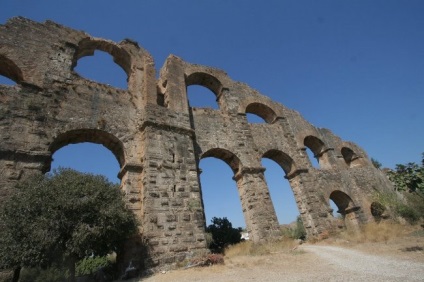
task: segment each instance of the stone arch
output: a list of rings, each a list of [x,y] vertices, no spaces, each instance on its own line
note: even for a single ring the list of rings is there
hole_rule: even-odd
[[[23,81],[23,76],[22,72],[18,66],[11,60],[5,56],[4,55],[0,55],[0,75],[4,76],[16,82],[17,83],[21,83],[19,82]]]
[[[194,72],[192,73],[186,77],[185,81],[186,83],[186,87],[193,85],[198,85],[203,86],[207,88],[214,93],[218,100],[223,87],[221,82],[214,76],[210,74],[203,72]]]
[[[85,142],[89,142],[103,145],[107,148],[113,153],[116,158],[118,162],[121,169],[125,163],[125,155],[123,143],[119,139],[113,135],[107,132],[101,130],[95,129],[75,129],[59,134],[49,146],[49,150],[52,155],[58,150],[63,147],[70,144],[75,144]]]
[[[279,150],[275,149],[270,149],[264,153],[262,157],[270,159],[276,162],[284,171],[286,175],[286,179],[296,174],[297,170],[298,172],[296,165],[294,161],[290,156],[283,152]]]
[[[341,215],[344,220],[344,224],[346,228],[351,229],[357,229],[359,225],[357,212],[359,211],[360,207],[355,204],[351,197],[344,192],[339,190],[335,190],[329,195],[329,199],[333,201],[336,206],[337,206],[338,210],[337,212]]]
[[[96,39],[90,38],[85,38],[79,42],[76,53],[75,53],[72,64],[72,69],[75,68],[79,59],[86,56],[92,56],[96,50],[100,50],[109,54],[113,57],[113,61],[122,68],[127,75],[127,81],[131,74],[131,56],[126,50],[119,46],[113,43],[103,40]]]
[[[311,135],[309,135],[305,137],[303,142],[305,146],[311,150],[318,163],[321,168],[331,168],[331,166],[329,162],[327,153],[329,149],[326,146],[323,141],[315,136]]]
[[[362,164],[361,157],[356,154],[351,148],[347,147],[342,147],[341,149],[341,153],[345,162],[347,165],[347,166],[352,168],[353,167],[362,166]]]
[[[240,160],[235,154],[228,150],[221,148],[212,148],[205,152],[200,156],[200,160],[201,159],[209,157],[214,157],[219,159],[223,161],[229,165],[234,174],[235,174],[240,170],[241,166],[241,162]]]
[[[245,112],[248,113],[254,114],[260,117],[268,123],[272,123],[276,120],[277,116],[277,115],[273,109],[266,105],[261,103],[255,102],[254,102],[247,105]]]
[[[335,190],[330,194],[329,198],[335,203],[339,210],[337,212],[341,214],[341,215],[345,215],[347,213],[351,212],[355,205],[353,201],[350,196],[349,196],[345,193],[339,190]]]

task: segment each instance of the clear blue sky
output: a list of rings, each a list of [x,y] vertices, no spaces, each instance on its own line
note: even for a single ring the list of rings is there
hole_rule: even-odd
[[[5,23],[8,18],[20,15],[38,21],[49,19],[73,28],[85,31],[93,36],[119,41],[127,37],[135,40],[152,54],[159,70],[168,54],[174,54],[189,62],[216,67],[224,70],[235,80],[245,82],[265,95],[299,112],[315,126],[328,128],[343,139],[357,143],[384,166],[393,168],[396,163],[419,162],[424,148],[424,31],[424,1],[414,0],[298,1],[197,0],[161,1],[96,1],[80,0],[66,1],[0,0],[0,24]],[[220,160],[204,159],[200,164],[203,169],[202,179],[207,220],[214,216],[226,216],[237,226],[244,226],[237,190],[229,168]],[[109,152],[105,154],[102,148],[68,146],[57,152],[53,166],[71,166],[76,169],[103,173],[115,181],[118,165]],[[265,162],[267,178],[280,222],[286,223],[295,219],[297,212],[291,192],[280,168],[271,162]],[[119,86],[125,79],[121,69],[111,68],[110,74],[101,72],[107,67],[92,68],[100,63],[82,58],[77,70],[87,77]],[[196,96],[207,106],[211,93]],[[88,67],[84,69],[85,59]]]

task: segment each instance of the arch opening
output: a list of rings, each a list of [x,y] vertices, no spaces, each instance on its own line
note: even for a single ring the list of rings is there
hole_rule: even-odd
[[[233,179],[234,172],[232,168],[227,166],[229,164],[220,158],[215,156],[209,156],[201,159],[199,166],[201,167],[200,182],[203,206],[205,213],[205,220],[206,226],[210,225],[213,217],[217,217],[221,218],[226,217],[232,224],[235,228],[240,227],[245,228],[246,226],[240,198],[236,183]]]
[[[328,159],[327,152],[329,150],[326,150],[325,145],[320,139],[314,136],[309,135],[304,138],[304,146],[307,148],[306,151],[309,157],[309,159],[313,167],[318,168],[329,168],[330,166]]]
[[[195,72],[186,77],[185,81],[186,85],[186,89],[190,107],[201,107],[206,108],[219,109],[219,96],[222,90],[222,85],[220,81],[215,77],[209,74],[201,72]]]
[[[288,180],[284,179],[281,166],[276,162],[270,159],[266,158],[262,158],[262,166],[266,169],[264,173],[266,181],[274,208],[276,213],[279,224],[288,224],[296,221],[299,215],[300,215],[293,191]]]
[[[357,230],[359,227],[358,215],[359,207],[355,205],[352,199],[345,193],[339,190],[335,190],[329,195],[329,200],[333,201],[337,208],[337,213],[340,214],[341,220],[342,223],[338,227],[344,227],[351,230]],[[340,217],[337,214],[335,217],[336,218]],[[331,207],[331,201],[330,204]],[[334,215],[334,210],[333,213]]]
[[[73,169],[80,172],[106,176],[105,177],[111,182],[120,184],[120,181],[117,177],[120,169],[120,166],[113,154],[110,150],[99,144],[86,142],[75,144],[69,144],[59,149],[53,154],[52,169],[57,169],[60,167]]]
[[[329,200],[330,210],[331,215],[335,218],[342,218],[342,216],[339,212],[338,214],[339,209],[334,201],[330,198]]]
[[[215,110],[219,110],[219,106],[217,102],[215,94],[209,89],[203,86],[199,85],[192,85],[187,87],[187,94],[189,105],[190,107],[205,108],[211,108]]]
[[[23,80],[23,76],[21,71],[15,63],[11,60],[2,55],[0,55],[0,84],[9,85],[15,85],[15,84],[20,82]]]
[[[278,150],[272,149],[270,150],[269,150],[263,154],[263,158],[271,159],[272,160],[276,162],[284,171],[287,177],[289,176],[296,171],[296,166],[292,158],[283,152]]]
[[[196,85],[203,86],[207,88],[215,94],[216,98],[218,98],[220,94],[222,89],[222,85],[220,81],[215,77],[209,74],[201,72],[195,72],[186,77],[186,86]]]
[[[111,134],[104,131],[99,130],[95,129],[79,129],[75,130],[72,130],[61,134],[50,144],[49,151],[53,154],[60,149],[70,144],[75,144],[87,142],[102,145],[108,149],[115,157],[118,163],[120,168],[125,164],[125,158],[123,145],[121,141],[117,138]]]
[[[273,123],[275,120],[277,116],[275,112],[269,107],[263,104],[259,103],[252,103],[247,106],[245,110],[246,114],[252,114],[257,116],[267,123]],[[248,120],[250,123],[249,119]]]
[[[79,59],[75,67],[74,66],[74,70],[83,77],[103,84],[108,84],[114,87],[123,89],[127,89],[128,81],[128,76],[123,69],[112,60],[111,55],[106,52],[99,50],[95,50],[92,55],[85,56]]]
[[[341,150],[341,154],[342,154],[344,160],[348,167],[352,168],[353,167],[359,166],[361,165],[360,158],[353,150],[347,147],[343,147]]]
[[[246,116],[248,123],[260,124],[264,124],[267,122],[264,119],[257,115],[256,114],[246,113]]]
[[[229,165],[234,174],[235,175],[239,170],[241,166],[241,163],[239,158],[233,153],[225,149],[219,148],[214,148],[205,152],[201,155],[201,159],[207,158],[210,157],[214,157],[223,161]]]
[[[16,85],[16,82],[11,79],[8,78],[8,77],[0,75],[0,85],[3,85],[12,86]]]
[[[320,167],[319,157],[318,159],[314,153],[308,148],[310,147],[306,147],[306,152],[310,161],[310,162],[312,166],[313,167],[319,169]]]
[[[355,221],[356,223],[356,212],[360,209],[347,194],[341,191],[337,190],[335,190],[330,194],[329,199],[329,200],[333,201],[337,208],[337,213],[344,219],[348,219],[351,221]],[[330,205],[331,207],[331,202]],[[334,215],[334,210],[333,213]]]

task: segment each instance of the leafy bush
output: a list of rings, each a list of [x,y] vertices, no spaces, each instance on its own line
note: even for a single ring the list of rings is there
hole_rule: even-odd
[[[281,229],[283,236],[294,239],[298,239],[305,240],[307,235],[302,220],[300,216],[298,216],[296,220],[296,223],[294,227],[285,227]]]
[[[18,266],[30,268],[38,267],[45,269],[61,262],[69,267],[70,276],[74,278],[75,270],[75,263],[90,254],[105,255],[118,249],[124,241],[137,230],[134,214],[126,207],[123,195],[118,186],[108,181],[104,177],[81,173],[68,169],[61,169],[53,174],[31,178],[16,187],[16,193],[6,200],[0,214],[0,221],[2,225],[0,240],[0,268],[14,268]]]
[[[241,234],[242,228],[233,228],[231,223],[226,217],[222,218],[217,218],[215,217],[211,220],[212,224],[207,227],[206,230],[207,232],[212,234],[212,241],[209,246],[210,249],[215,252],[223,252],[224,248],[230,245],[235,244],[241,242]]]
[[[419,220],[420,216],[416,210],[411,207],[407,205],[401,204],[400,203],[397,207],[397,210],[396,210],[399,215],[400,216],[407,220],[408,222],[412,224],[417,222]]]
[[[79,276],[89,275],[92,274],[98,270],[102,268],[107,268],[112,266],[112,262],[106,257],[108,256],[97,257],[99,256],[95,256],[93,257],[88,257],[81,260],[76,264],[76,275]]]
[[[19,281],[22,282],[58,282],[65,281],[68,279],[69,273],[65,270],[61,268],[54,266],[46,269],[36,268],[23,268],[21,271]]]

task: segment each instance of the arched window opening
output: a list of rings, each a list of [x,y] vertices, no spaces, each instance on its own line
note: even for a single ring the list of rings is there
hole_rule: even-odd
[[[334,191],[330,194],[330,200],[333,201],[337,208],[337,213],[338,213],[344,218],[346,217],[345,216],[358,210],[359,208],[355,206],[351,198],[345,193],[341,191],[338,190]]]
[[[255,114],[250,113],[246,113],[246,116],[248,123],[266,123],[266,121],[262,118],[259,116]]]
[[[75,71],[83,77],[101,83],[110,85],[114,87],[123,89],[127,89],[128,80],[128,76],[126,72],[120,66],[115,63],[113,57],[109,53],[99,50],[95,50],[94,55],[87,55],[80,58],[77,62],[77,64],[74,68]]]
[[[52,170],[56,169],[60,167],[73,169],[80,172],[104,175],[109,181],[115,183],[121,183],[117,176],[120,169],[120,165],[112,152],[105,147],[99,144],[84,142],[85,143],[71,144],[63,147],[56,151],[53,155]]]
[[[253,114],[259,117],[264,121],[267,123],[272,123],[274,122],[276,118],[276,114],[272,109],[265,105],[260,103],[250,103],[246,108],[246,114]],[[247,115],[249,123],[250,122],[256,122],[254,121],[249,121],[249,116]]]
[[[262,161],[262,166],[266,169],[264,173],[267,184],[278,220],[280,225],[295,222],[297,218],[300,214],[293,192],[287,179],[284,179],[284,173],[281,168],[276,162],[269,159],[263,158]]]
[[[263,158],[265,158],[270,159],[276,162],[284,171],[287,176],[288,176],[295,172],[296,171],[296,167],[294,162],[292,158],[283,152],[278,150],[272,149],[264,153]]]
[[[232,224],[234,228],[240,227],[245,228],[246,226],[242,210],[241,202],[236,183],[233,179],[234,173],[230,167],[221,160],[214,157],[209,157],[201,160],[200,165],[202,172],[200,175],[201,188],[202,192],[202,197],[206,220],[206,226],[210,225],[213,217],[217,217],[221,218],[226,217]]]
[[[329,203],[331,211],[331,215],[335,218],[342,218],[342,215],[338,212],[339,210],[337,206],[333,200],[331,199],[330,198]]]
[[[6,85],[10,85],[11,86],[23,80],[22,72],[21,71],[15,63],[11,60],[2,55],[0,55],[0,84]]]
[[[16,82],[4,76],[0,75],[0,85],[6,85],[11,86],[16,85]]]
[[[198,85],[192,85],[187,87],[187,95],[189,102],[189,106],[191,107],[206,108],[211,108],[216,110],[220,108],[216,100],[216,97],[214,93],[206,87]]]
[[[342,155],[347,165],[352,168],[353,167],[361,166],[362,164],[360,160],[360,158],[352,149],[345,147],[344,146],[341,150]]]
[[[53,154],[58,150],[67,145],[72,144],[77,144],[87,142],[104,145],[108,150],[109,149],[115,157],[120,167],[122,167],[125,163],[124,149],[121,141],[117,138],[111,134],[101,130],[93,129],[76,129],[61,134],[50,144],[49,151]]]
[[[339,227],[344,227],[347,229],[356,230],[359,228],[359,224],[358,217],[357,213],[360,208],[356,206],[350,197],[345,193],[341,191],[337,190],[331,193],[329,198],[331,207],[331,201],[333,201],[337,208],[337,212],[341,216],[336,215],[335,217],[341,219]],[[333,213],[334,215],[334,210]]]
[[[320,167],[319,158],[317,158],[311,150],[307,147],[306,150],[306,152],[313,167],[319,169]]]
[[[306,136],[304,140],[304,144],[307,149],[306,151],[313,167],[318,168],[331,168],[330,164],[329,163],[327,154],[324,143],[318,138],[314,136],[308,135],[310,136]]]

